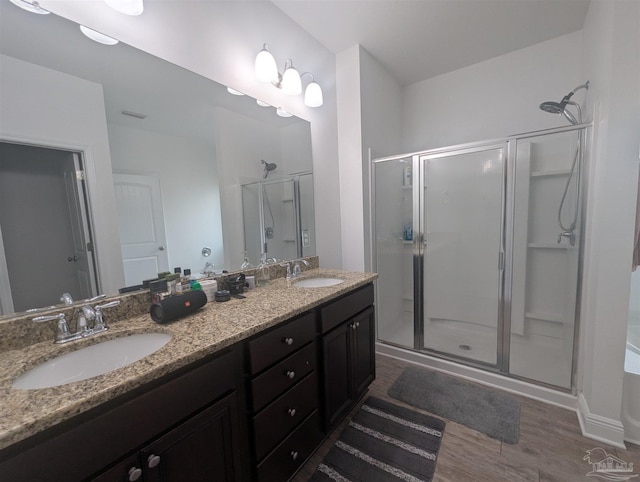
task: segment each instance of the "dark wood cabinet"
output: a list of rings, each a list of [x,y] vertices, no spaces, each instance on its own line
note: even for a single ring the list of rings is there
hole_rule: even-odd
[[[316,369],[317,365],[316,320],[315,312],[309,312],[249,340],[246,345],[249,362],[248,384],[250,393],[249,408],[249,423],[252,442],[253,478],[261,482],[284,481],[290,478],[314,450],[322,438],[318,413],[319,401],[319,383]]]
[[[241,352],[238,347],[224,349],[194,365],[183,368],[146,386],[142,386],[11,447],[12,455],[5,449],[0,457],[0,480],[23,481],[61,481],[70,482],[84,480],[112,481],[187,480],[211,480],[211,477],[197,479],[198,467],[205,466],[216,474],[215,480],[243,480],[243,459],[246,455],[246,426],[238,412],[238,398],[243,398]],[[161,470],[149,470],[149,455],[160,456],[151,463]]]
[[[321,326],[331,328],[322,335],[323,372],[324,426],[327,431],[336,425],[350,410],[375,378],[375,320],[371,285],[346,296],[336,303],[344,309],[336,311],[336,306],[329,305],[321,311],[323,319]]]

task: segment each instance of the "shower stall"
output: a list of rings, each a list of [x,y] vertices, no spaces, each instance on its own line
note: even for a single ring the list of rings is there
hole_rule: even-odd
[[[373,265],[379,276],[377,283],[377,336],[380,343],[420,352],[544,385],[568,390],[572,389],[581,245],[581,207],[585,141],[589,125],[580,123],[572,114],[571,126],[524,134],[495,141],[480,142],[372,160],[372,199]],[[564,105],[557,103],[563,113],[570,102],[566,95]]]
[[[270,258],[281,259],[294,259],[315,254],[314,212],[313,207],[313,181],[311,173],[304,173],[282,178],[266,179],[270,164],[265,164],[265,175],[263,180],[242,185],[243,230],[244,234],[244,248],[250,261],[256,266],[263,252]]]

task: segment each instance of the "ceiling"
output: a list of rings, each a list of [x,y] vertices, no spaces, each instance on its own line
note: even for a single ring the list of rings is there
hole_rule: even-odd
[[[371,54],[404,86],[445,73],[582,29],[590,0],[271,0],[274,4],[333,53],[337,53],[359,44]]]

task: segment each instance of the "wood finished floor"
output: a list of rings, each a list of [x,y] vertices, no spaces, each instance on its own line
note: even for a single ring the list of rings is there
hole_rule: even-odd
[[[509,481],[566,482],[603,480],[598,478],[585,476],[592,468],[583,458],[588,449],[600,447],[634,466],[634,474],[640,474],[640,447],[628,443],[625,451],[581,436],[578,419],[574,412],[523,397],[515,396],[521,403],[519,443],[514,445],[501,442],[469,428],[448,420],[437,462],[434,481],[439,482],[479,481],[488,482]],[[368,394],[421,411],[387,396],[388,389],[409,363],[378,355],[376,361],[377,378],[370,387]],[[360,403],[330,436],[294,478],[293,482],[305,482],[310,478],[317,466],[335,442],[352,415],[359,408]],[[640,480],[640,476],[631,480]]]

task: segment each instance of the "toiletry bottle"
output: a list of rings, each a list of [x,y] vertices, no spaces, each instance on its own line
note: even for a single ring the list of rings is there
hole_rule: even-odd
[[[270,275],[269,266],[266,253],[262,253],[260,263],[257,268],[255,272],[255,283],[257,287],[266,286],[270,283]]]
[[[191,270],[186,268],[185,268],[183,272],[183,275],[181,279],[182,288],[182,292],[185,293],[191,290]]]
[[[244,251],[243,254],[244,259],[242,264],[240,268],[242,270],[254,268],[254,267],[249,260],[247,251]]]
[[[176,267],[175,269],[174,267],[174,274],[178,276],[177,277],[175,287],[175,294],[179,295],[183,293],[182,280],[182,271],[180,267]]]
[[[179,281],[179,274],[175,273],[174,274],[170,274],[165,277],[165,279],[167,282],[167,286],[168,290],[171,294],[172,295],[181,294],[181,290],[179,294],[178,292],[177,285]]]

